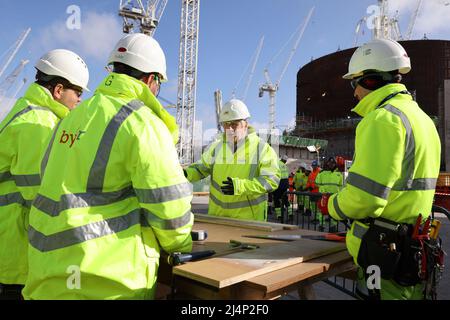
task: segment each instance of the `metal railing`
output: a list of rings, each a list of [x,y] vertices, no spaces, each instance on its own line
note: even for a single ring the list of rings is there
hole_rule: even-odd
[[[332,218],[328,215],[321,214],[318,204],[323,194],[321,193],[305,192],[296,192],[287,191],[284,196],[287,197],[287,207],[282,200],[281,217],[281,221],[276,218],[274,212],[270,217],[269,215],[270,220],[288,224],[296,225],[303,229],[332,233],[345,231],[349,229],[351,225],[346,221],[339,221]],[[356,281],[337,276],[335,276],[322,281],[323,282],[348,295],[356,299],[359,299],[355,292],[356,286]]]

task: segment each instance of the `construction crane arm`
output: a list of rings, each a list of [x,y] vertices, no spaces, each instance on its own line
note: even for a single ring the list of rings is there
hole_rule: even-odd
[[[251,69],[250,74],[245,87],[244,92],[242,99],[244,101],[245,101],[247,96],[250,85],[254,74],[257,63],[259,59],[260,52],[261,52],[264,41],[264,36],[262,36],[259,43],[256,51],[255,56],[252,67]]]
[[[312,7],[309,12],[302,26],[295,43],[293,48],[292,48],[289,56],[286,62],[278,80],[275,85],[278,86],[282,79],[297,49],[300,41],[312,15],[314,10],[314,7]]]
[[[412,32],[414,28],[415,23],[417,19],[418,15],[422,2],[422,0],[418,0],[416,8],[413,13],[410,21],[405,39],[406,40],[410,40],[412,35]]]

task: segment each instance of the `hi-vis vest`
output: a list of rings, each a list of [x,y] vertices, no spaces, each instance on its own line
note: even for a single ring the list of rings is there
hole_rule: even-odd
[[[160,245],[166,252],[191,251],[192,241],[190,235],[193,219],[190,207],[192,196],[191,186],[185,178],[168,128],[152,109],[162,107],[145,84],[125,75],[112,73],[101,84],[93,97],[85,101],[63,120],[55,132],[42,160],[42,185],[30,211],[29,246],[29,263],[30,271],[23,294],[26,299],[141,299],[152,298],[154,294],[159,258]]]
[[[315,184],[319,187],[319,192],[322,193],[336,193],[342,188],[343,182],[343,178],[342,173],[339,172],[337,168],[333,171],[327,170],[320,171],[315,180]]]
[[[340,220],[348,218],[354,220],[346,239],[348,249],[356,264],[361,238],[369,227],[357,220],[381,217],[395,222],[414,223],[420,213],[426,218],[430,213],[440,166],[440,140],[435,125],[428,115],[422,111],[402,84],[390,84],[372,92],[361,100],[353,110],[363,117],[356,130],[355,151],[354,160],[349,172],[345,187],[337,194],[330,197],[328,205],[329,212],[332,217]]]
[[[0,124],[0,283],[7,284],[24,284],[28,273],[27,253],[28,243],[27,234],[29,209],[32,201],[36,195],[40,184],[39,167],[41,156],[44,152],[53,130],[60,118],[64,117],[69,113],[69,109],[52,98],[50,91],[33,82],[27,90],[24,96],[17,101],[7,116]]]
[[[286,164],[280,160],[279,159],[280,175],[281,173],[280,179],[288,179],[289,177],[289,170]]]
[[[267,217],[267,193],[277,189],[280,179],[280,170],[278,166],[278,156],[271,146],[258,137],[253,128],[249,127],[249,134],[239,142],[235,153],[226,141],[223,134],[217,141],[213,142],[198,162],[193,164],[186,169],[189,181],[198,181],[210,175],[211,179],[210,194],[208,214],[247,220],[254,220],[265,221]],[[219,188],[228,177],[233,178],[234,195],[224,195]]]

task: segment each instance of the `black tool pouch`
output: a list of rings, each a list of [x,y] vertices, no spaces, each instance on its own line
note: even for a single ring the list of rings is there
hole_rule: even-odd
[[[410,235],[409,235],[403,239],[401,247],[399,248],[402,253],[402,256],[399,262],[398,267],[393,278],[399,285],[404,286],[413,286],[419,283],[421,280],[419,276],[420,271],[418,266],[420,265],[418,260],[421,259],[422,250],[420,241],[412,239]]]
[[[360,249],[359,249],[357,261],[359,266],[363,268],[365,272],[368,267],[372,265],[376,265],[380,268],[381,278],[388,280],[393,278],[398,266],[401,255],[401,253],[395,250],[392,245],[393,242],[397,247],[398,239],[398,232],[395,230],[377,225],[372,222],[369,228],[362,238]]]

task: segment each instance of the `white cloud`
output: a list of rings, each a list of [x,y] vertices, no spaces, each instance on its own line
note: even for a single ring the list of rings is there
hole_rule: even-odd
[[[448,22],[450,14],[450,1],[446,0],[422,0],[422,1],[414,27],[412,35],[412,39],[421,38],[425,33],[430,38],[441,38],[450,32],[450,25]],[[406,33],[413,14],[417,7],[419,0],[399,0],[390,2],[390,12],[394,13],[398,10],[403,28],[403,33]]]
[[[115,44],[122,35],[122,29],[121,24],[116,15],[110,13],[82,12],[81,30],[71,30],[67,28],[66,21],[58,21],[39,31],[35,41],[35,47],[37,46],[41,52],[61,47],[72,50],[84,58],[91,57],[101,61],[105,61]]]

